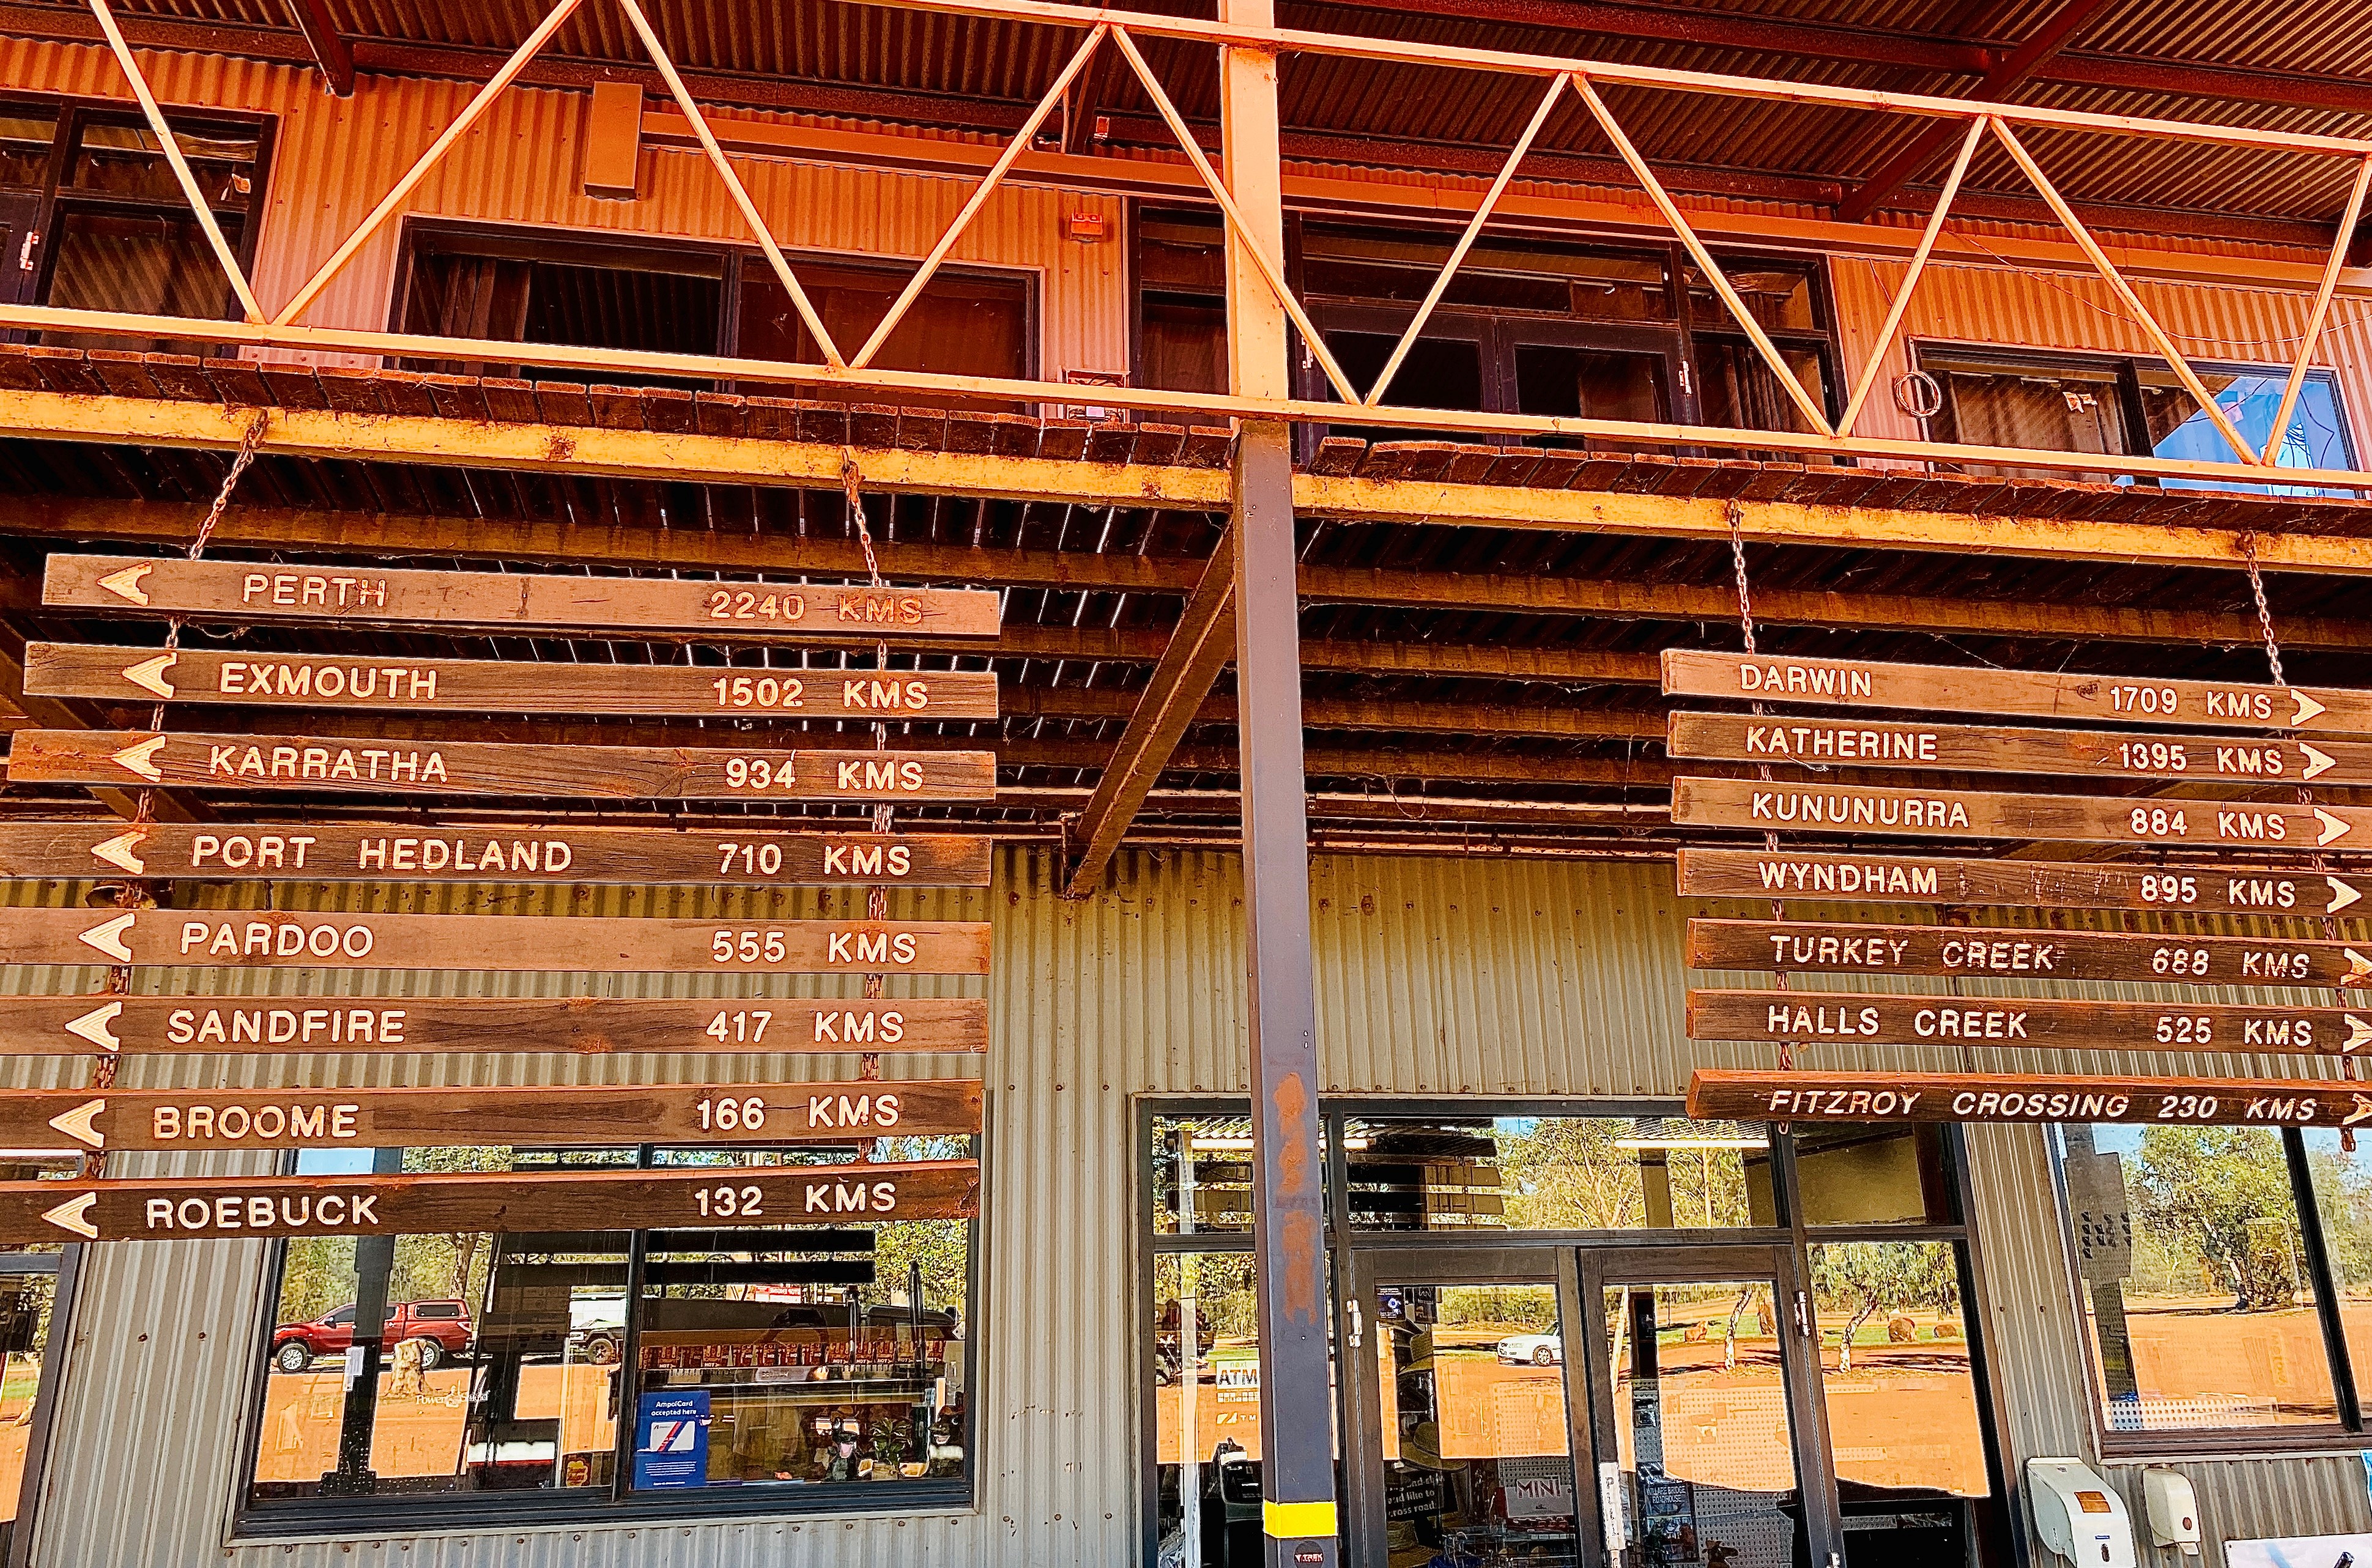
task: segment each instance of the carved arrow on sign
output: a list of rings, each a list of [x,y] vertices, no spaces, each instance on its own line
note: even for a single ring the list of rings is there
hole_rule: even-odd
[[[145,606],[150,602],[149,596],[142,586],[143,581],[154,569],[154,563],[140,563],[98,578],[98,586],[133,604]]]
[[[2292,688],[2288,692],[2297,706],[2292,721],[2292,727],[2301,726],[2312,718],[2328,711],[2327,705]]]
[[[107,863],[137,875],[144,875],[146,869],[145,861],[135,852],[145,843],[148,834],[136,829],[92,846],[90,852],[92,855]]]
[[[2349,1031],[2349,1036],[2343,1048],[2343,1051],[2353,1053],[2368,1042],[2372,1042],[2372,1027],[2351,1013],[2344,1016]]]
[[[2350,824],[2319,807],[2313,810],[2320,827],[2317,846],[2326,846],[2340,838],[2347,835],[2353,830]]]
[[[162,782],[162,774],[152,761],[156,753],[169,742],[171,737],[159,735],[114,752],[112,760],[126,770],[153,783]]]
[[[104,1098],[97,1098],[84,1103],[49,1121],[50,1126],[94,1149],[104,1149],[105,1137],[97,1132],[92,1125],[95,1117],[105,1110],[107,1102]]]
[[[139,662],[125,668],[122,672],[124,679],[165,699],[170,699],[176,695],[176,687],[166,677],[175,665],[178,655],[167,653]]]
[[[113,1001],[64,1023],[63,1027],[69,1032],[92,1043],[111,1053],[120,1051],[121,1042],[111,1027],[124,1009],[121,1001]]]
[[[2308,764],[2301,774],[2304,779],[2311,780],[2336,765],[2336,760],[2311,744],[2301,741],[2298,746],[2308,760]]]
[[[90,1239],[97,1239],[100,1232],[87,1218],[90,1210],[98,1202],[98,1192],[87,1192],[80,1196],[45,1211],[41,1217],[47,1222],[71,1233]]]
[[[133,953],[122,937],[136,923],[136,913],[129,912],[112,918],[80,934],[78,941],[120,961],[127,963],[133,961]]]
[[[2355,888],[2334,877],[2326,876],[2326,879],[2331,890],[2331,898],[2325,913],[2333,913],[2349,907],[2363,897]]]

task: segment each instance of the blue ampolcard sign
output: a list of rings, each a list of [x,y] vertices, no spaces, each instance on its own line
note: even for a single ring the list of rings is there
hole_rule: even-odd
[[[707,1454],[711,1412],[710,1393],[704,1389],[678,1392],[645,1393],[640,1397],[632,1484],[639,1491],[702,1487],[707,1485]]]

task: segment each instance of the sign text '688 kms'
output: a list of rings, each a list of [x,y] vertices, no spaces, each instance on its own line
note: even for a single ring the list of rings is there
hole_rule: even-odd
[[[978,800],[994,797],[994,754],[985,751],[716,749],[461,742],[443,743],[280,735],[23,730],[12,737],[8,771],[10,781],[115,785],[143,784],[210,789],[636,799]]]

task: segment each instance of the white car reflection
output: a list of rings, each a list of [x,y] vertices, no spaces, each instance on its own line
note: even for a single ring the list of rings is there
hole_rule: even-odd
[[[1552,1334],[1518,1334],[1501,1340],[1494,1348],[1497,1360],[1504,1364],[1551,1366],[1561,1365],[1563,1360],[1562,1339]]]

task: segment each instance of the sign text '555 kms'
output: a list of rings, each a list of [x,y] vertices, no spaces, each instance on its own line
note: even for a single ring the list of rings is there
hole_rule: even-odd
[[[635,799],[741,799],[982,800],[994,795],[994,755],[986,751],[907,752],[844,749],[682,749],[653,747],[357,740],[275,735],[21,730],[11,738],[9,781],[229,789]]]
[[[400,624],[686,633],[738,641],[788,637],[845,641],[917,637],[994,637],[1000,627],[999,596],[991,591],[839,585],[764,583],[296,565],[167,558],[52,555],[47,559],[42,589],[43,605],[235,621],[332,622],[355,627]]]
[[[978,1213],[978,1166],[970,1160],[923,1163],[509,1174],[457,1174],[0,1183],[0,1243],[384,1234],[563,1232],[842,1224],[858,1220],[967,1218]]]

